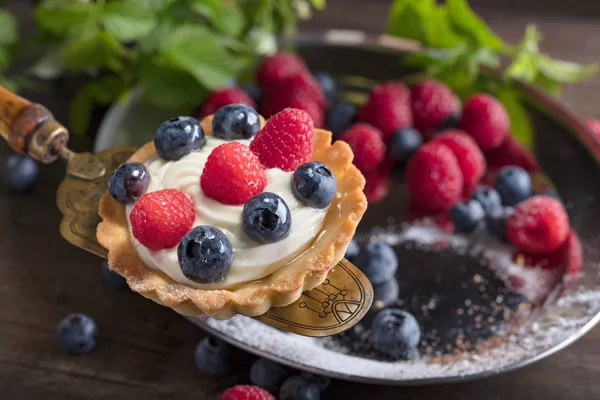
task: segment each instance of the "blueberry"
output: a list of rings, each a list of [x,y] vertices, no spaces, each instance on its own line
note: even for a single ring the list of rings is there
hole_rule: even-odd
[[[451,219],[456,233],[469,233],[475,230],[484,220],[485,216],[485,212],[481,203],[475,200],[470,200],[464,203],[460,203],[453,207],[450,212]]]
[[[230,242],[222,231],[214,227],[201,225],[194,228],[187,233],[178,245],[177,252],[181,270],[186,277],[191,280],[200,283],[214,283],[222,281],[227,273],[232,263],[233,254]]]
[[[297,375],[289,378],[284,382],[279,392],[278,400],[320,400],[320,391],[318,386],[301,376]]]
[[[284,381],[291,375],[292,371],[288,368],[271,360],[265,359],[259,359],[254,362],[250,370],[250,379],[252,384],[262,388],[272,393],[276,393],[279,389]]]
[[[499,193],[495,189],[488,187],[479,187],[472,192],[471,198],[479,202],[482,206],[487,216],[488,215],[494,213],[502,207],[502,201]]]
[[[37,162],[30,157],[18,155],[15,154],[8,157],[3,164],[0,174],[0,181],[10,192],[17,193],[26,193],[35,187],[39,176],[39,167]]]
[[[63,351],[73,354],[82,354],[90,352],[97,345],[98,331],[97,326],[93,319],[86,315],[77,313],[78,314],[71,314],[64,318],[59,324],[57,333],[58,343]]]
[[[363,248],[355,259],[357,267],[364,273],[373,284],[380,284],[392,278],[397,270],[398,262],[396,254],[390,245],[381,240],[370,242]]]
[[[360,249],[358,244],[356,240],[352,239],[349,243],[349,244],[346,250],[345,255],[344,257],[350,261],[351,261],[357,256],[358,256]]]
[[[507,206],[506,207],[502,207],[494,212],[486,216],[486,222],[487,228],[490,234],[498,239],[506,242],[508,240],[506,236],[506,222],[508,218],[515,210],[511,207]]]
[[[302,371],[301,376],[310,382],[311,382],[317,386],[322,393],[324,391],[330,386],[331,382],[331,378],[324,376],[315,374],[308,372],[303,372]]]
[[[406,163],[410,157],[423,143],[422,135],[415,128],[403,128],[395,132],[391,138],[390,147],[390,152],[396,161],[402,163]]]
[[[206,337],[199,342],[195,351],[195,362],[198,369],[206,374],[215,376],[231,374],[237,367],[239,359],[239,351],[227,343],[219,339],[212,337]]]
[[[263,192],[250,199],[243,208],[242,217],[242,222],[244,230],[249,237],[258,242],[263,243],[273,243],[281,240],[288,236],[291,226],[291,214],[289,208],[283,198],[273,193],[267,192]]]
[[[456,129],[460,127],[461,114],[459,113],[453,113],[448,116],[442,121],[437,129],[438,133],[439,132],[449,129]]]
[[[350,127],[354,121],[357,111],[355,106],[349,103],[343,102],[338,103],[330,107],[328,114],[327,121],[328,127],[334,135],[339,135]]]
[[[338,95],[338,87],[337,83],[333,77],[329,73],[325,72],[315,72],[314,76],[316,80],[319,84],[327,101],[331,104],[337,101]]]
[[[391,277],[391,278],[384,282],[379,284],[373,285],[373,291],[374,295],[373,302],[371,306],[370,312],[375,312],[385,308],[394,304],[398,301],[399,290],[399,286],[398,282],[395,277]]]
[[[103,260],[102,269],[104,278],[106,282],[115,287],[122,288],[127,288],[128,286],[125,278],[113,271],[108,267],[108,262]]]
[[[259,104],[261,100],[262,96],[262,92],[259,86],[253,83],[249,83],[242,85],[241,88],[256,104]]]
[[[396,359],[405,359],[414,357],[414,350],[418,345],[421,337],[421,333],[419,325],[416,319],[409,313],[399,309],[393,308],[389,308],[383,310],[377,314],[372,323],[372,338],[374,347],[378,350]]]
[[[522,168],[515,166],[508,166],[502,168],[497,175],[495,183],[495,188],[501,196],[504,205],[513,206],[525,200],[532,195],[533,191],[532,182],[528,173]]]
[[[109,192],[116,201],[123,204],[134,204],[146,191],[150,181],[150,175],[146,168],[142,163],[136,162],[127,162],[116,169],[112,175],[109,184]]]
[[[226,140],[230,140],[251,139],[260,129],[260,122],[258,113],[250,106],[243,104],[232,104],[219,108],[212,119],[213,135]]]
[[[205,136],[202,128],[197,120],[194,117],[180,116],[162,123],[158,128],[155,135],[154,142],[157,153],[162,159],[170,161],[177,160],[191,152],[201,150],[204,146],[206,142]]]
[[[331,202],[335,194],[336,186],[336,181],[335,177],[329,168],[320,162],[311,162],[300,165],[296,170],[293,175],[291,184],[293,193],[296,199],[305,205],[315,208],[326,208]]]

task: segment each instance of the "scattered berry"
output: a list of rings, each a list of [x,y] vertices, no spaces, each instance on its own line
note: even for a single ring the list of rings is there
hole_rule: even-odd
[[[360,249],[358,244],[356,240],[352,239],[349,243],[345,253],[345,258],[352,262],[354,258],[358,256]]]
[[[389,146],[389,152],[395,160],[401,163],[406,163],[412,155],[423,143],[423,138],[419,131],[410,127],[408,128],[404,128],[394,132],[391,138]]]
[[[239,359],[239,355],[238,350],[222,340],[210,336],[202,339],[198,344],[195,351],[195,362],[198,369],[202,372],[208,375],[215,376],[228,375],[236,370]]]
[[[600,120],[596,119],[587,119],[586,122],[587,125],[590,129],[596,136],[600,138]]]
[[[259,359],[254,362],[250,370],[250,380],[252,384],[273,393],[277,393],[283,382],[290,376],[292,371],[287,367],[267,359]]]
[[[455,113],[448,115],[440,124],[437,129],[438,132],[444,131],[450,129],[460,129],[460,121],[462,117],[463,116],[459,113]]]
[[[306,111],[312,119],[315,128],[323,128],[324,124],[324,114],[323,110],[316,102],[312,100],[307,97],[302,97],[292,100],[288,105],[289,107],[298,109]]]
[[[449,210],[433,211],[425,207],[421,204],[411,198],[408,203],[406,219],[409,222],[413,222],[417,221],[421,224],[431,224],[449,233],[454,233],[454,228],[451,219]]]
[[[89,352],[96,347],[98,336],[98,330],[96,324],[93,319],[86,315],[77,313],[78,314],[70,314],[61,321],[58,327],[57,335],[58,343],[63,351],[73,354],[83,354]]]
[[[327,123],[328,127],[334,135],[340,134],[348,129],[354,122],[357,110],[355,106],[349,103],[341,102],[335,104],[329,108],[327,119]]]
[[[476,142],[468,135],[462,131],[458,130],[448,130],[439,134],[434,137],[433,141],[443,144],[449,148],[455,155],[463,176],[463,183],[465,188],[474,188],[484,175],[486,169],[486,165],[484,157]]]
[[[519,249],[527,253],[534,254],[549,254],[558,249],[565,241],[569,233],[569,220],[566,212],[561,203],[551,197],[540,195],[536,195],[518,204],[515,208],[514,213],[508,218],[506,229],[509,240]]]
[[[382,133],[376,128],[370,125],[363,123],[357,123],[352,126],[341,135],[339,139],[349,144],[354,154],[354,165],[363,172],[375,170],[382,162],[385,156],[386,148],[382,138]]]
[[[280,83],[284,79],[299,74],[306,73],[308,70],[303,60],[295,54],[285,52],[281,52],[274,55],[270,56],[264,58],[259,67],[257,73],[257,79],[258,85],[264,89]]]
[[[116,201],[123,204],[133,204],[139,197],[145,193],[150,181],[150,175],[143,163],[135,162],[127,162],[116,169],[112,175],[109,184],[109,192]]]
[[[285,171],[293,171],[299,166],[309,161],[312,154],[314,131],[314,124],[309,114],[304,111],[296,109],[288,108],[278,113],[269,119],[250,144],[250,148],[258,157],[263,166],[267,168],[279,168]]]
[[[569,235],[565,243],[561,249],[562,249],[564,255],[566,267],[564,279],[566,283],[570,283],[578,279],[583,271],[583,252],[580,240],[577,234],[574,230],[571,230]]]
[[[413,121],[410,106],[410,90],[402,83],[389,82],[376,86],[372,89],[367,102],[358,112],[358,121],[367,123],[377,128],[382,131],[384,140],[400,129],[412,126]]]
[[[481,149],[485,151],[491,150],[500,146],[509,134],[509,117],[503,105],[495,98],[487,94],[479,94],[470,98],[465,105],[463,110],[460,127],[463,130],[473,137]]]
[[[258,158],[247,145],[237,142],[230,142],[217,146],[207,158],[200,180],[201,188],[205,195],[224,204],[237,205],[246,203],[250,198],[263,191],[267,182],[266,173]]]
[[[102,268],[103,276],[106,282],[115,287],[120,288],[127,288],[128,286],[125,278],[117,273],[113,271],[109,268],[108,261],[104,260],[102,264]]]
[[[335,194],[336,188],[336,181],[335,177],[329,168],[320,162],[309,162],[297,168],[292,177],[292,191],[294,195],[302,204],[317,208],[325,208],[329,206]]]
[[[157,153],[162,159],[170,161],[177,160],[191,152],[201,150],[204,146],[206,142],[205,136],[202,128],[199,123],[195,118],[182,116],[174,118],[162,123],[158,128],[155,134],[154,142]]]
[[[501,209],[502,205],[501,195],[494,189],[490,187],[484,186],[480,186],[474,190],[471,196],[472,199],[478,201],[482,206],[487,216],[488,215],[492,214]]]
[[[497,191],[501,196],[503,204],[513,206],[525,200],[531,196],[533,192],[532,183],[530,176],[525,170],[519,167],[508,166],[502,168],[497,174],[494,186]]]
[[[301,372],[301,376],[318,387],[321,392],[323,392],[330,386],[331,382],[331,378],[324,376],[311,373],[304,371],[305,372]]]
[[[292,103],[296,100],[301,98],[313,100],[319,107],[324,108],[326,103],[323,93],[319,85],[313,77],[309,74],[300,74],[285,79],[276,86],[272,87],[266,94],[261,105],[261,111],[266,116],[271,116],[288,107],[292,107]]]
[[[204,284],[221,282],[224,279],[232,263],[233,251],[230,243],[225,234],[217,228],[210,226],[203,226],[201,225],[194,228],[187,233],[178,245],[177,254],[181,270],[184,276],[193,281]]]
[[[206,116],[214,114],[217,110],[227,105],[234,104],[245,104],[255,109],[257,106],[250,96],[242,89],[235,87],[230,87],[218,91],[212,92],[205,102],[200,111],[200,117],[202,118]]]
[[[228,140],[251,139],[260,129],[260,122],[258,113],[252,108],[244,104],[232,104],[220,108],[214,115],[212,120],[213,136]]]
[[[378,313],[372,323],[372,334],[373,344],[376,349],[396,359],[407,359],[418,345],[421,337],[420,327],[414,316],[402,310],[391,308],[387,308]]]
[[[263,243],[273,243],[281,240],[288,236],[292,223],[290,210],[283,198],[273,193],[265,192],[252,197],[245,205],[242,214],[242,222],[244,230],[249,237],[258,242]]]
[[[370,204],[375,204],[380,202],[387,197],[389,190],[391,182],[389,174],[383,171],[376,170],[365,174],[365,180],[366,182],[363,191],[367,199]]]
[[[431,142],[418,149],[408,162],[405,174],[407,187],[411,197],[425,208],[435,211],[449,209],[459,201],[463,187],[463,176],[457,158],[449,148],[441,143]]]
[[[30,157],[15,154],[8,157],[5,161],[0,172],[0,183],[13,193],[26,193],[33,189],[37,183],[39,175],[39,167],[37,162]]]
[[[326,99],[329,104],[333,103],[337,100],[338,96],[338,87],[337,83],[333,77],[329,73],[325,72],[316,72],[314,75],[315,80],[316,80],[321,88]]]
[[[276,400],[275,397],[265,390],[255,386],[245,385],[237,385],[227,390],[220,396],[218,400]]]
[[[475,200],[470,200],[464,203],[460,203],[453,207],[450,212],[451,217],[454,227],[455,233],[471,233],[485,221],[485,211],[481,204]]]
[[[257,84],[252,83],[243,84],[240,88],[253,100],[255,104],[259,104],[261,100],[262,96],[262,92],[260,88]]]
[[[534,155],[528,150],[515,138],[510,134],[503,143],[497,148],[487,152],[485,154],[488,166],[495,168],[501,168],[507,166],[518,166],[530,173],[540,171],[540,166]]]
[[[142,195],[135,205],[129,216],[133,235],[145,247],[155,250],[170,248],[178,244],[181,239],[192,227],[195,218],[194,203],[182,192],[175,189],[164,189]]]
[[[414,127],[428,137],[450,116],[459,112],[460,108],[460,102],[457,96],[453,93],[451,89],[441,82],[433,79],[426,79],[415,85],[411,89],[411,105],[414,124]]]
[[[495,210],[490,213],[486,214],[486,225],[488,230],[491,235],[504,242],[508,241],[506,234],[506,224],[508,219],[514,211],[513,207],[505,206]]]
[[[398,266],[398,260],[396,254],[390,245],[382,240],[370,241],[360,252],[355,259],[355,263],[373,284],[379,284],[393,278]]]
[[[278,400],[320,400],[320,391],[318,386],[310,381],[301,376],[297,375],[289,378],[284,382],[279,392]]]
[[[393,277],[382,283],[373,285],[373,302],[369,311],[371,313],[375,313],[385,308],[394,304],[398,301],[399,289],[399,285],[397,279]]]

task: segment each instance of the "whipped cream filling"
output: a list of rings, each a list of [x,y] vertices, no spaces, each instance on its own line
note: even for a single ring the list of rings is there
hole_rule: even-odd
[[[254,241],[247,236],[242,227],[242,215],[243,205],[226,205],[205,196],[200,186],[200,178],[207,158],[213,149],[227,141],[207,135],[207,143],[201,151],[191,153],[176,161],[167,161],[156,156],[145,163],[151,177],[147,193],[168,188],[179,189],[188,195],[195,204],[195,218],[194,226],[203,225],[213,226],[222,230],[230,241],[233,251],[233,262],[224,280],[214,284],[201,284],[187,279],[181,271],[177,255],[177,247],[160,250],[152,250],[139,243],[131,233],[131,224],[129,228],[132,242],[143,262],[150,268],[160,270],[176,281],[194,287],[206,289],[226,288],[244,282],[258,280],[273,273],[282,266],[289,262],[306,249],[322,228],[327,209],[317,209],[305,206],[296,200],[291,191],[291,179],[293,172],[285,172],[279,169],[267,169],[267,185],[264,191],[275,193],[283,198],[289,207],[292,217],[292,223],[289,236],[278,242],[270,244],[262,244]],[[128,223],[129,215],[134,205],[127,205],[126,210]],[[249,145],[251,140],[239,140],[239,142]]]

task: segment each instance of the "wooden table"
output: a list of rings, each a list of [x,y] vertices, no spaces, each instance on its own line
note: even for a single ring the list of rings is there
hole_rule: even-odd
[[[233,376],[217,379],[205,376],[195,368],[193,358],[194,348],[203,333],[173,312],[132,293],[111,288],[102,279],[99,259],[67,244],[58,233],[59,213],[54,204],[55,190],[64,172],[61,164],[43,168],[39,185],[32,195],[19,198],[0,192],[0,399],[113,399],[216,399],[224,389],[236,383],[248,383],[248,370]],[[335,382],[325,395],[325,399],[402,399],[443,400],[476,398],[510,400],[600,399],[600,326],[571,347],[545,360],[511,373],[474,382],[432,387],[390,388]],[[535,22],[545,33],[544,49],[554,56],[584,62],[598,61],[600,56],[600,7],[596,0],[570,2],[577,6],[571,13],[561,12],[563,1],[521,1],[507,6],[508,1],[496,0],[475,1],[475,7],[503,37],[514,42],[520,37],[527,22]],[[384,26],[387,1],[328,0],[328,9],[302,28],[355,28],[379,32]],[[60,319],[72,312],[82,312],[90,315],[97,321],[100,332],[100,343],[96,350],[86,356],[66,356],[56,346],[55,328]],[[567,89],[562,97],[582,114],[600,116],[600,76],[587,82]],[[68,95],[62,89],[32,98],[49,106],[59,119],[66,120]],[[90,148],[90,141],[78,140],[75,144],[81,148]],[[0,156],[4,157],[10,152],[3,143],[0,147]]]

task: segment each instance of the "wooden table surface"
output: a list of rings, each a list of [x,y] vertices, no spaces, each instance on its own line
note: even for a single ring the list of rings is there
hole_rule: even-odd
[[[61,164],[43,168],[40,183],[32,195],[17,198],[0,191],[0,399],[147,399],[216,399],[224,389],[235,384],[249,382],[247,369],[231,377],[217,379],[205,376],[195,368],[193,360],[194,347],[204,333],[174,313],[130,292],[115,290],[102,281],[100,259],[68,245],[58,234],[60,215],[54,204],[55,190],[64,172]],[[324,399],[403,399],[442,400],[479,398],[505,400],[600,399],[600,326],[565,350],[547,359],[517,371],[479,381],[441,386],[403,388],[383,387],[337,382],[324,394]],[[596,1],[571,0],[572,11],[564,12],[564,1],[523,1],[481,0],[473,2],[475,7],[505,39],[514,42],[521,36],[526,23],[535,22],[545,33],[544,49],[554,56],[581,62],[600,61],[600,4]],[[383,29],[388,1],[329,0],[327,10],[302,28],[356,28],[377,32]],[[100,332],[100,344],[91,354],[83,356],[67,356],[60,351],[55,342],[55,327],[62,317],[72,312],[86,313],[96,319]],[[600,116],[600,76],[564,91],[563,98],[582,114]],[[51,93],[38,94],[32,99],[48,105],[59,119],[66,120],[68,93],[58,90]],[[76,146],[89,149],[90,142],[78,139]],[[9,152],[6,145],[0,144],[0,156],[5,157]],[[16,7],[25,18],[27,8]]]

